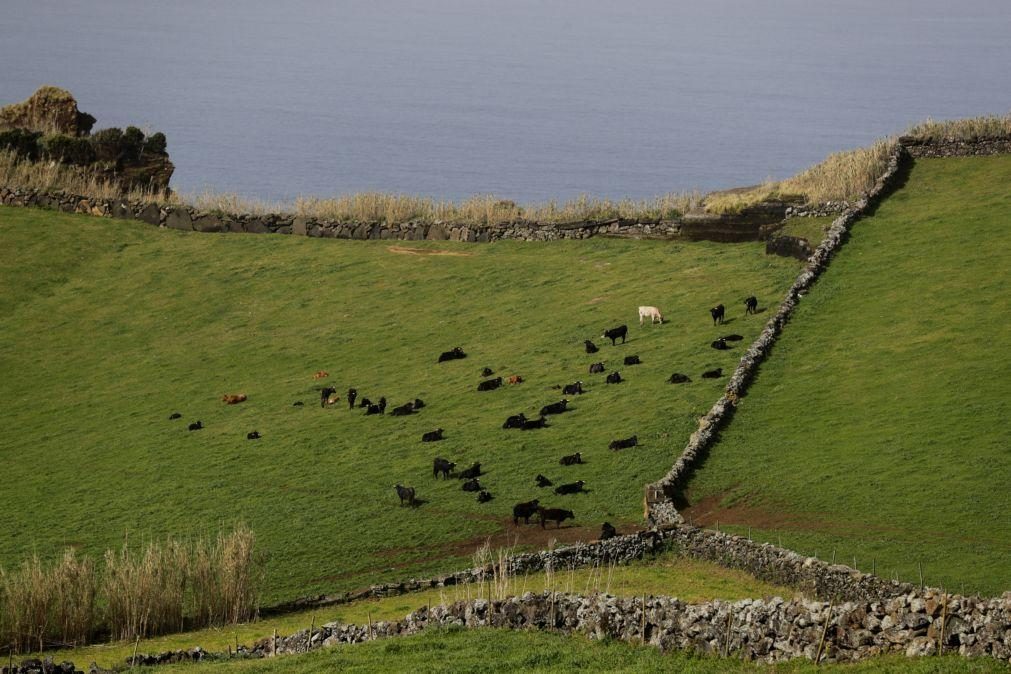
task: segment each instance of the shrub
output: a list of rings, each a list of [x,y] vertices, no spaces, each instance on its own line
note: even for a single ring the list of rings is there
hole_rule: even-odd
[[[114,127],[101,130],[88,137],[93,147],[98,161],[112,162],[117,163],[122,153],[122,145],[123,131]]]
[[[145,138],[144,133],[138,128],[134,126],[128,126],[123,133],[121,141],[121,151],[120,158],[126,163],[134,163],[139,162],[143,147]]]
[[[95,152],[91,143],[85,138],[80,138],[59,134],[50,134],[42,137],[39,142],[42,154],[46,158],[64,163],[81,166],[89,165],[95,161]]]
[[[163,132],[157,132],[147,137],[146,143],[144,147],[144,153],[149,154],[162,156],[166,155],[167,141]]]
[[[6,151],[13,152],[18,158],[33,161],[39,159],[39,147],[38,142],[42,135],[41,132],[34,132],[23,129],[12,129],[12,130],[0,132],[0,151]]]

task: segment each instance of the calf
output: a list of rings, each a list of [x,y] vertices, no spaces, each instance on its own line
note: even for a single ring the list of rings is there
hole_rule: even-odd
[[[522,427],[521,425],[521,430],[528,430],[544,428],[548,426],[546,417],[542,416],[535,420],[528,419],[524,421]]]
[[[545,528],[545,523],[548,521],[556,521],[557,525],[556,528],[560,528],[561,523],[567,519],[574,519],[574,514],[571,510],[557,509],[549,509],[539,508],[538,512],[540,516],[540,523],[542,528]]]
[[[503,429],[522,429],[527,420],[524,414],[520,413],[521,414],[509,416],[502,426]]]
[[[564,484],[555,488],[554,492],[559,495],[573,494],[583,492],[585,482],[581,480],[574,483]]]
[[[400,497],[400,505],[403,506],[405,502],[412,507],[417,506],[415,487],[406,487],[398,484],[395,486],[399,499]]]
[[[458,476],[459,479],[470,479],[479,477],[482,473],[481,468],[481,464],[478,462],[476,462],[471,465],[471,467],[460,472]]]
[[[444,432],[442,428],[438,428],[438,429],[424,433],[422,437],[422,442],[430,442],[439,441],[443,439],[443,432]]]
[[[725,309],[724,305],[720,304],[715,307],[711,308],[710,311],[715,326],[717,323],[722,324],[724,321]]]
[[[222,396],[222,401],[229,405],[237,404],[243,402],[247,400],[247,396],[244,394],[226,394]]]
[[[746,310],[746,315],[751,314],[756,314],[758,306],[758,299],[754,296],[749,296],[744,302]]]
[[[679,373],[673,373],[667,381],[672,384],[677,384],[691,382],[691,379],[686,375]]]
[[[603,362],[599,362],[589,365],[589,374],[601,373],[605,372],[605,366]]]
[[[366,410],[366,415],[377,415],[382,414],[382,407],[378,404],[370,404]]]
[[[564,399],[557,402],[545,406],[541,408],[540,413],[541,416],[545,416],[553,414],[560,414],[566,412],[568,400]]]
[[[616,384],[621,383],[622,379],[621,375],[617,370],[607,375],[606,380],[606,384]]]
[[[530,517],[538,512],[539,508],[539,502],[537,498],[531,501],[519,503],[513,506],[513,517],[514,525],[518,525],[518,520],[523,517],[525,524],[529,524]]]
[[[317,371],[313,376],[313,380],[317,380],[328,377],[329,373],[327,371],[319,370],[321,371]]]
[[[170,413],[169,420],[174,420],[178,419],[182,417],[181,413],[175,412],[171,414]]]
[[[413,406],[415,410],[419,410],[424,407],[425,407],[425,402],[419,398],[416,398],[413,403]]]
[[[494,374],[493,370],[487,367],[484,367],[481,373],[482,378],[483,377],[489,377],[493,374]]]
[[[366,408],[370,407],[373,403],[370,399],[366,397],[362,397],[358,404],[359,408]]]
[[[485,503],[490,501],[494,498],[487,490],[483,490],[478,493],[477,500],[478,503]]]
[[[585,350],[587,354],[592,354],[598,352],[599,348],[590,340],[584,340]]]
[[[578,464],[583,464],[580,451],[576,453],[564,456],[560,460],[560,465],[566,466]]]
[[[378,404],[379,414],[385,414],[385,410],[387,407],[387,401],[385,397],[381,397]]]
[[[616,451],[637,446],[637,436],[634,435],[625,439],[613,440],[609,445],[609,449]]]
[[[563,395],[579,395],[585,393],[582,387],[583,381],[577,381],[576,383],[570,384],[565,385],[562,390]]]
[[[391,416],[405,416],[413,414],[414,410],[414,402],[409,402],[400,406],[394,407],[391,412]]]
[[[636,355],[629,356],[625,356],[623,362],[624,366],[628,366],[641,364],[640,358]]]
[[[467,358],[461,347],[457,347],[450,351],[444,352],[439,356],[438,361],[440,363],[452,360]]]
[[[332,387],[323,387],[320,392],[320,400],[321,408],[325,408],[327,405],[331,396],[336,394],[336,389]]]
[[[551,480],[540,474],[538,474],[535,479],[536,485],[540,488],[548,487],[553,485],[553,482]]]
[[[616,536],[617,536],[617,532],[615,528],[608,522],[603,522],[602,528],[600,536],[600,540],[607,540]]]
[[[609,329],[604,331],[602,338],[611,340],[613,345],[615,345],[617,338],[621,337],[623,345],[625,343],[627,334],[627,325],[622,325],[615,328]]]
[[[261,435],[255,430],[247,434],[247,440],[256,440],[261,438]]]
[[[711,370],[707,371],[702,374],[702,378],[708,378],[712,379],[719,378],[723,376],[722,372],[722,368],[718,368]]]
[[[355,400],[357,397],[358,393],[355,388],[349,388],[347,393],[347,397],[349,406],[349,409],[353,409],[355,404]]]
[[[440,457],[436,457],[433,462],[433,477],[437,479],[441,473],[444,479],[448,479],[450,473],[455,468],[456,464]]]
[[[462,486],[462,490],[468,492],[476,492],[482,489],[478,479],[474,478],[464,482]]]
[[[725,339],[721,337],[711,343],[711,347],[718,350],[727,350],[730,348]]]
[[[524,382],[522,377],[518,375],[512,375],[508,377],[507,382],[508,384],[513,385],[519,384]]]
[[[188,424],[188,431],[194,431],[198,430],[203,429],[202,421],[198,421]]]
[[[638,308],[640,324],[642,326],[646,318],[650,319],[652,324],[658,322],[662,324],[664,320],[662,315],[658,308],[653,306],[641,306]]]
[[[501,386],[503,381],[501,377],[496,377],[498,378],[486,380],[479,383],[477,389],[479,391],[489,391],[497,389]]]

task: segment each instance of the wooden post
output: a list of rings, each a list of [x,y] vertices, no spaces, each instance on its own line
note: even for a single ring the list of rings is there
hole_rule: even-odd
[[[938,656],[942,655],[945,636],[946,617],[946,613],[948,593],[945,590],[942,603],[942,611],[940,635],[938,642]]]
[[[725,641],[724,656],[729,656],[731,633],[732,629],[733,613],[733,607],[728,604],[728,623],[726,636]]]
[[[919,560],[917,563],[919,576],[920,585],[920,589],[922,592],[924,585],[923,575],[922,568],[922,564]]]
[[[642,644],[645,645],[646,641],[646,616],[645,595],[642,595],[641,602],[642,613],[641,620],[641,632]]]
[[[830,604],[826,617],[825,625],[821,637],[816,657],[815,663],[817,666],[820,662],[820,659],[826,636],[828,627],[831,621],[831,615],[835,599],[833,599]]]
[[[133,656],[131,660],[131,669],[136,665],[137,653],[139,645],[140,635],[138,634],[135,642],[135,646],[133,650]]]
[[[367,614],[368,622],[368,632],[369,640],[373,640],[373,629],[371,615],[370,610]]]
[[[273,631],[272,646],[272,657],[276,657],[277,651],[277,631],[276,626]]]
[[[311,648],[311,644],[314,628],[315,615],[313,614],[311,618],[311,623],[309,633],[307,639],[307,643],[306,647],[307,653]]]

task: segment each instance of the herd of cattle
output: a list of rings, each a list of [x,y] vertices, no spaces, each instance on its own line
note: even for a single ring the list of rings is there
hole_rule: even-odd
[[[477,494],[477,501],[484,504],[494,498],[479,480],[485,474],[479,461],[464,469],[456,472],[456,463],[438,456],[433,459],[433,477],[447,480],[453,475],[462,482],[463,491]],[[532,516],[538,516],[542,529],[549,522],[555,522],[557,527],[576,516],[570,509],[542,507],[539,498],[516,504],[513,508],[513,523],[518,526],[520,518],[528,525]],[[530,430],[546,428],[548,417],[570,412],[568,397],[542,406],[536,418],[529,418],[522,412],[508,417],[502,425],[502,429]],[[352,387],[347,390],[346,397],[349,410],[363,409],[366,415],[385,415],[388,402],[384,396],[374,402]],[[585,492],[585,482],[580,480],[555,486],[553,481],[539,473],[533,480],[537,488],[554,487],[554,495],[563,496]],[[486,378],[478,383],[477,392],[493,391],[506,383],[514,385],[524,382],[519,375],[490,378],[495,372],[486,367],[480,374]],[[417,507],[421,503],[415,487],[398,484],[394,486],[401,506]],[[391,416],[412,416],[426,406],[423,400],[416,398],[391,409]],[[648,318],[652,324],[665,322],[663,316],[657,307],[641,306],[639,310],[640,326]],[[619,338],[624,345],[628,334],[627,324],[603,331],[601,338],[610,340],[613,347]],[[334,405],[341,399],[332,385],[320,388],[320,403],[323,408]],[[608,448],[614,452],[639,446],[637,436],[612,440]],[[460,346],[440,354],[438,363],[464,359],[468,356]],[[743,340],[741,335],[732,334],[723,336],[712,342],[711,347],[718,350],[730,349],[727,343]],[[583,382],[580,380],[560,387],[563,396],[584,395]],[[565,467],[584,464],[580,451],[561,457],[559,464]],[[421,441],[428,443],[444,440],[444,428],[437,428],[422,434]],[[724,323],[725,307],[721,303],[709,310],[715,326]],[[224,394],[222,401],[231,406],[246,401],[245,394]],[[758,301],[753,295],[744,301],[746,315],[758,313]],[[673,385],[692,382],[686,374],[675,372],[666,380]],[[605,539],[618,535],[611,523],[604,522],[600,538]],[[606,374],[605,383],[609,385],[624,382],[618,370]],[[589,374],[602,374],[607,371],[603,362],[589,364]],[[722,378],[722,367],[701,373],[702,378]],[[637,355],[628,355],[622,360],[625,366],[640,365],[641,361]],[[586,354],[595,354],[600,350],[591,340],[584,340]],[[188,424],[189,432],[205,428],[200,420]],[[247,439],[256,440],[262,437],[256,430],[247,433]],[[312,377],[317,380],[330,376],[326,371],[319,371]],[[175,420],[183,416],[176,411],[168,419]],[[295,401],[294,406],[303,406],[302,401]]]

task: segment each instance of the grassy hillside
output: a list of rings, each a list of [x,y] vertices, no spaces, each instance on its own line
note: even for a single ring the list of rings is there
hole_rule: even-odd
[[[734,417],[689,485],[690,516],[697,522],[753,527],[753,535],[822,557],[857,564],[860,569],[917,583],[921,566],[928,584],[998,594],[1011,588],[1011,464],[1008,427],[1011,378],[1008,281],[1011,268],[1011,190],[1011,157],[917,160],[905,187],[886,200],[872,217],[855,224],[850,241],[801,305]]]
[[[750,294],[775,304],[798,270],[798,262],[764,255],[761,245],[682,244],[595,239],[582,242],[467,244],[356,242],[277,236],[213,236],[150,228],[141,224],[30,210],[0,209],[0,408],[5,412],[0,452],[5,478],[0,494],[0,564],[10,566],[34,551],[51,557],[68,544],[92,553],[145,537],[210,532],[239,520],[249,523],[269,553],[266,602],[456,568],[490,535],[495,545],[514,544],[511,504],[532,498],[576,511],[576,525],[544,533],[537,527],[521,528],[519,546],[595,537],[605,519],[625,530],[641,521],[642,485],[667,471],[701,413],[718,397],[723,382],[698,378],[706,368],[735,366],[740,348],[718,353],[708,343],[721,332],[755,337],[764,317],[743,317],[741,301]],[[320,410],[317,390],[323,384],[388,398],[392,406],[419,396],[429,405],[412,418],[367,417],[344,406]],[[589,391],[547,429],[519,433],[499,428],[509,414],[532,413],[561,396],[555,385],[583,379]],[[480,460],[488,472],[482,481],[496,499],[482,506],[455,481],[433,482],[430,468],[435,454],[465,465]],[[560,482],[584,479],[589,493],[558,498],[532,485],[538,472]],[[502,375],[521,374],[527,383],[487,393],[474,391],[485,365]],[[607,388],[586,366],[598,358],[621,370],[628,382]],[[640,329],[635,309],[639,304],[659,304],[670,322]],[[395,482],[415,485],[425,505],[415,510],[398,507]],[[603,328],[629,323],[629,343],[612,348],[598,338]],[[722,331],[713,329],[707,309],[722,301],[732,319]],[[608,441],[637,433],[643,445],[617,454],[607,450]],[[437,354],[460,344],[471,357],[437,365]],[[581,450],[588,464],[562,468],[560,455]],[[422,444],[419,436],[437,426],[446,429],[446,441]],[[694,383],[673,387],[664,381],[675,370],[693,375]],[[225,406],[222,393],[248,394],[245,404]],[[602,351],[594,357],[583,353],[584,338],[595,338]],[[625,354],[639,354],[642,366],[620,367]],[[187,433],[186,423],[200,419],[206,429]],[[311,375],[322,368],[332,376],[318,383]],[[247,442],[246,433],[256,429],[264,438]]]

